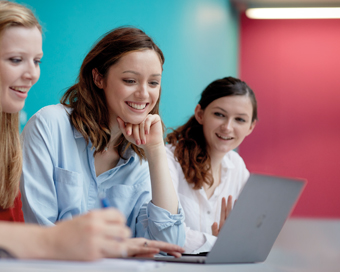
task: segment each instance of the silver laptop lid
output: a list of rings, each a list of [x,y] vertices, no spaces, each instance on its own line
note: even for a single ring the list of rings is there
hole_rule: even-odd
[[[206,258],[206,263],[238,263],[263,262],[267,257],[278,235],[305,185],[306,181],[297,179],[285,178],[263,175],[251,174],[223,227],[214,246]]]

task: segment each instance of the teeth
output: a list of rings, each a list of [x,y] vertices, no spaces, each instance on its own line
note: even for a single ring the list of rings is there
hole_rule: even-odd
[[[224,140],[230,140],[234,138],[232,137],[224,137],[218,134],[216,134],[218,137]]]
[[[142,104],[128,103],[129,106],[135,109],[140,109],[138,110],[143,109],[146,107],[146,104]]]
[[[18,91],[24,93],[28,92],[29,88],[25,87],[9,87],[12,89],[16,91]]]

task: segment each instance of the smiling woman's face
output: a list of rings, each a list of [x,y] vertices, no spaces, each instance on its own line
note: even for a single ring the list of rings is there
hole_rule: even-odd
[[[0,41],[0,73],[1,95],[1,103],[2,111],[8,113],[14,113],[18,112],[23,108],[27,94],[31,87],[38,81],[40,74],[40,61],[42,57],[42,37],[41,33],[37,27],[29,28],[18,26],[5,29]]]
[[[234,149],[240,145],[246,136],[247,136],[251,133],[255,126],[256,121],[252,122],[252,117],[253,107],[250,99],[247,95],[233,96],[225,96],[211,102],[203,111],[198,104],[195,110],[195,115],[196,119],[203,127],[203,131],[210,156],[215,156],[213,155],[221,156]]]
[[[154,107],[159,97],[160,91],[162,71],[162,66],[158,54],[153,50],[146,50],[142,51],[137,51],[129,53],[121,58],[119,61],[110,67],[106,77],[96,82],[98,87],[104,90],[108,106],[111,122],[116,122],[116,118],[119,117],[127,123],[138,124],[142,122]]]

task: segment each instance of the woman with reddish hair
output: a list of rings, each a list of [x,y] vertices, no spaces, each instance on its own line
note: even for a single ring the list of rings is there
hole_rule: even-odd
[[[186,235],[185,250],[189,253],[209,252],[232,207],[233,202],[238,196],[249,176],[249,173],[242,159],[233,149],[237,148],[242,142],[254,129],[257,118],[257,104],[255,95],[245,82],[232,77],[227,77],[213,81],[201,94],[201,98],[195,109],[195,114],[183,125],[179,127],[167,136],[166,141],[170,144],[166,145],[170,172],[180,201],[185,213]]]

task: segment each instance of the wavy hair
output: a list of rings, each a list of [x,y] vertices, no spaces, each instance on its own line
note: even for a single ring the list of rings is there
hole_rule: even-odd
[[[194,184],[194,189],[200,189],[203,185],[205,183],[212,187],[214,181],[211,171],[211,160],[207,148],[202,125],[198,123],[194,114],[186,123],[167,135],[166,140],[164,140],[175,147],[174,156],[181,166],[185,177],[189,184]],[[254,92],[248,87],[246,83],[238,79],[231,77],[227,77],[213,81],[208,85],[202,93],[199,103],[203,111],[212,101],[227,96],[248,96],[250,99],[253,107],[252,118],[253,123],[257,118],[257,103]]]
[[[68,89],[61,99],[61,103],[67,107],[71,108],[70,119],[73,125],[82,135],[88,143],[90,140],[96,152],[102,152],[108,144],[111,138],[109,124],[109,113],[105,95],[103,91],[97,87],[93,79],[92,70],[96,68],[98,72],[105,80],[110,67],[119,61],[122,57],[131,52],[149,50],[153,50],[158,54],[162,67],[164,63],[164,57],[162,52],[149,36],[139,29],[130,27],[121,27],[108,32],[91,50],[85,58],[80,69],[77,83]],[[146,159],[144,151],[135,145],[127,141],[122,133],[116,142],[115,147],[120,157],[123,158],[124,152],[130,145],[141,159]],[[159,108],[160,94],[158,99],[150,114],[159,114]]]
[[[19,113],[9,113],[3,112],[0,104],[0,182],[0,207],[4,209],[10,208],[14,205],[14,201],[18,193],[20,178],[22,170],[22,159],[21,146],[19,136]],[[9,28],[21,26],[29,28],[36,27],[42,32],[41,26],[31,10],[19,4],[6,1],[0,1],[0,45],[4,30]],[[0,72],[0,84],[1,82],[1,70]],[[2,90],[0,90],[0,97],[2,94]]]

